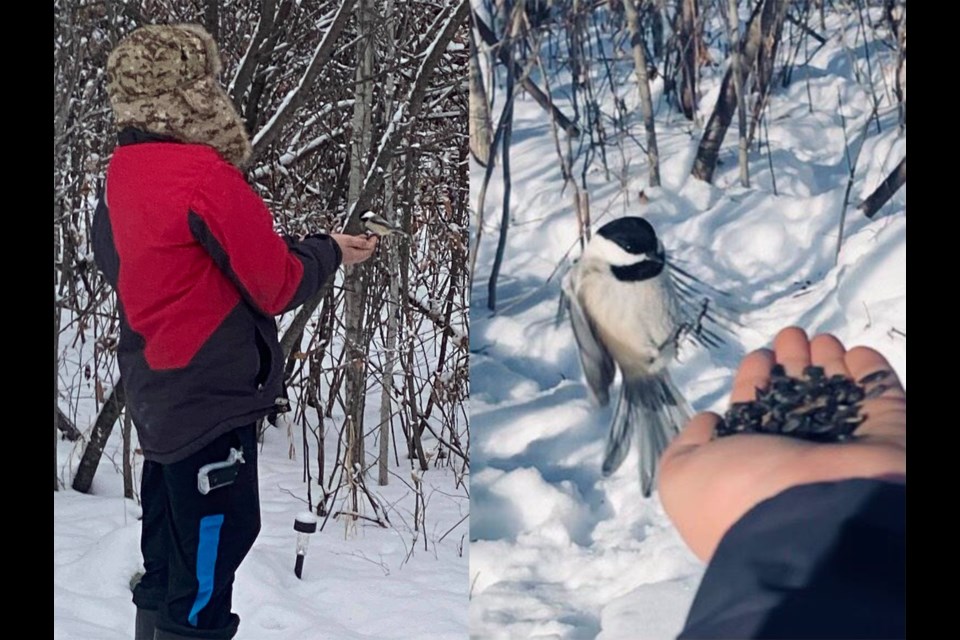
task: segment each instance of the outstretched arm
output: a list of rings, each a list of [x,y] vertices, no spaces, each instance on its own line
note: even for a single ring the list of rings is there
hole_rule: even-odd
[[[247,301],[266,315],[276,315],[294,308],[319,290],[343,262],[356,262],[359,254],[362,259],[370,256],[376,243],[374,239],[359,247],[340,236],[315,234],[298,241],[291,239],[286,240],[274,231],[272,215],[265,204],[233,166],[222,163],[216,165],[195,192],[188,215],[191,232],[235,285]]]
[[[789,327],[776,336],[773,350],[760,350],[745,357],[736,375],[731,402],[754,401],[757,388],[767,386],[773,364],[783,364],[787,374],[798,378],[809,364],[823,367],[827,375],[842,375],[857,381],[875,372],[886,371],[886,390],[862,403],[866,418],[849,441],[826,444],[767,434],[742,434],[714,439],[713,430],[720,416],[710,413],[697,414],[670,446],[661,460],[660,492],[664,507],[690,548],[709,564],[680,638],[746,637],[904,637],[905,613],[906,393],[889,364],[878,352],[863,346],[848,350],[832,335],[820,335],[810,341],[802,330]]]

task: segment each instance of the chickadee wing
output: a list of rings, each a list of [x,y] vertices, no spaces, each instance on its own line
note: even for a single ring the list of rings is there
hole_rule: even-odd
[[[570,310],[571,322],[577,343],[581,365],[594,401],[602,407],[609,403],[609,388],[613,381],[615,373],[614,361],[598,336],[591,321],[580,303],[573,286],[573,275],[568,273],[563,282],[563,294]]]
[[[684,334],[702,346],[714,348],[726,343],[740,325],[732,296],[709,285],[679,266],[676,259],[672,258],[668,263],[670,280],[676,293],[683,321],[686,326]]]
[[[609,476],[620,467],[629,453],[635,422],[632,418],[632,405],[627,396],[625,385],[620,392],[606,442],[602,466],[602,472],[605,476]]]

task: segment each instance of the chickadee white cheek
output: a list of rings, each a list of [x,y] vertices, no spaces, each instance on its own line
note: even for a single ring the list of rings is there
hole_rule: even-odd
[[[616,243],[606,239],[602,236],[594,236],[583,253],[583,259],[591,259],[613,267],[627,267],[642,262],[646,262],[651,259],[647,253],[631,253]],[[657,253],[663,254],[663,246],[657,242]]]
[[[647,259],[645,255],[639,255],[628,252],[617,244],[601,236],[594,236],[586,248],[583,255],[583,259],[593,259],[611,266],[628,266]]]

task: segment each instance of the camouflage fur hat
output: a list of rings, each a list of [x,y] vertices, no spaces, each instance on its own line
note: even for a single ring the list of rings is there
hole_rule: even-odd
[[[107,88],[118,129],[134,127],[182,141],[212,146],[227,160],[240,168],[250,159],[252,149],[243,124],[226,93],[219,84],[217,78],[221,64],[216,42],[200,25],[183,24],[179,25],[154,25],[141,27],[122,40],[110,54],[107,64]]]

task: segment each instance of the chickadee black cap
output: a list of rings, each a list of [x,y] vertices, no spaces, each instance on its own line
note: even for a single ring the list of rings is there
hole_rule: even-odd
[[[615,243],[629,253],[637,255],[647,254],[654,255],[658,254],[660,245],[654,228],[646,219],[638,217],[624,217],[612,221],[601,227],[596,233],[601,236]]]

